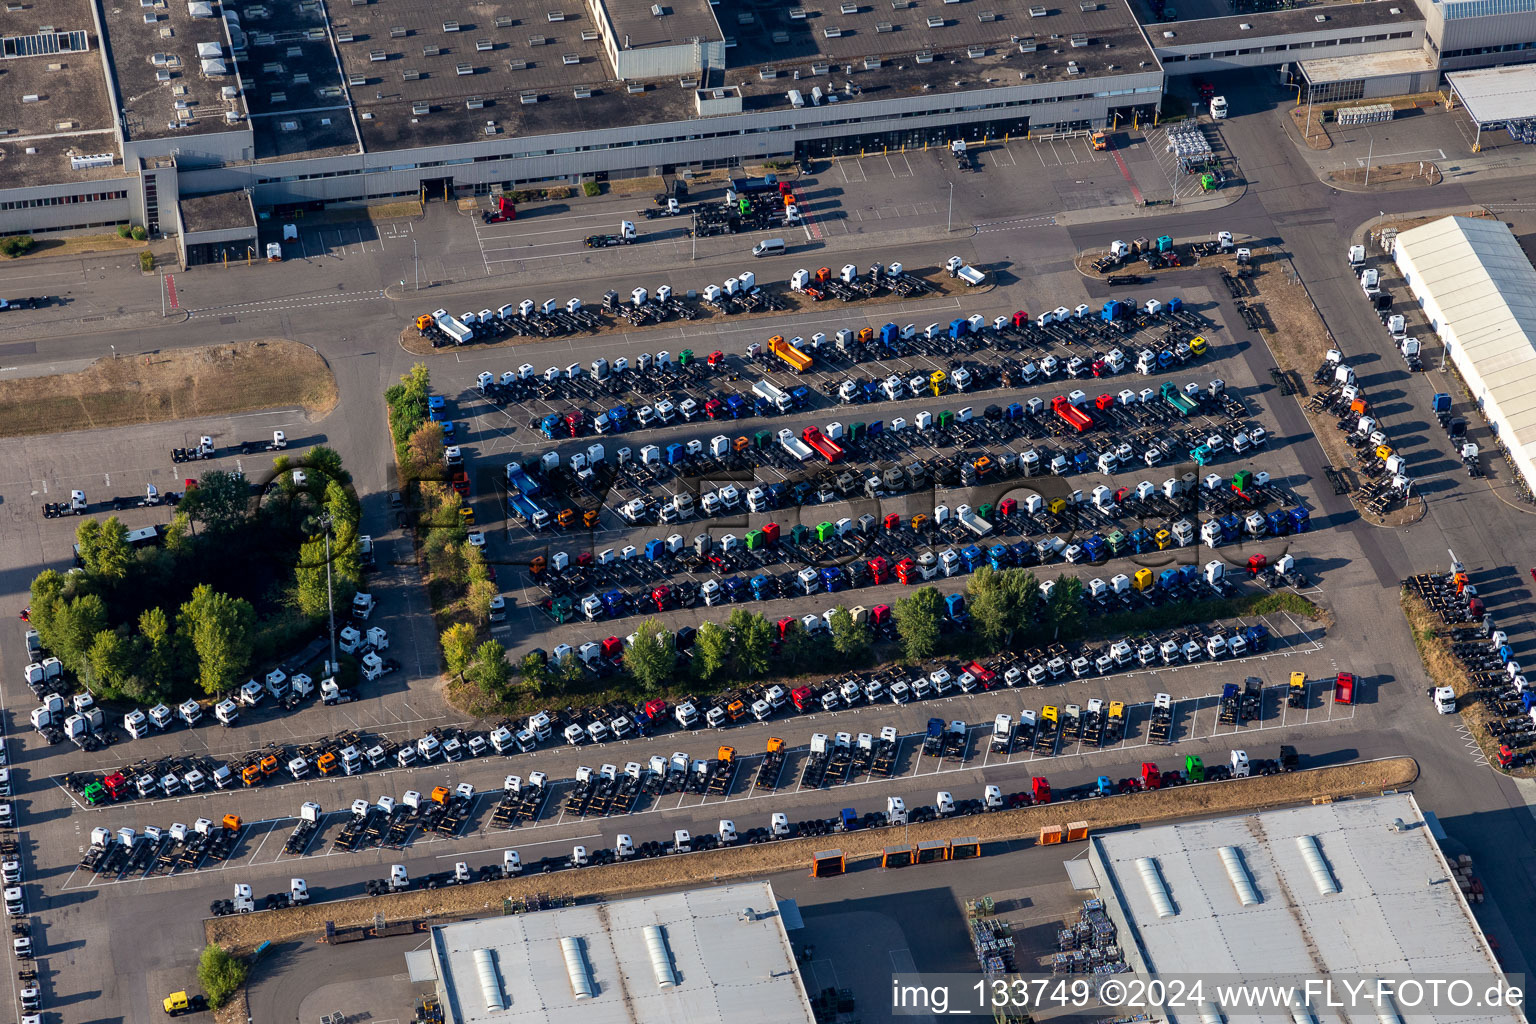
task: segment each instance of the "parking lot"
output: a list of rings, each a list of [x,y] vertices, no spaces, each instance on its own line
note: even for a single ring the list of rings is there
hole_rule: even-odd
[[[269,454],[174,466],[165,455],[209,432],[221,447],[286,429],[294,448],[332,443],[355,470],[381,567],[371,586],[402,671],[361,687],[355,704],[246,709],[235,727],[181,728],[91,752],[46,744],[26,723],[34,698],[19,687],[18,632],[0,638],[11,672],[8,752],[26,897],[50,1019],[99,1016],[98,1002],[135,1023],[160,1018],[159,998],[189,985],[205,905],[246,881],[262,896],[304,875],[317,899],[353,897],[399,862],[417,879],[465,861],[477,873],[516,848],[526,863],[614,846],[618,833],[659,845],[681,827],[703,837],[729,817],[742,830],[768,827],[773,812],[813,828],[847,808],[878,814],[892,795],[927,809],[941,790],[971,802],[990,784],[1014,798],[1043,777],[1068,794],[1140,777],[1143,762],[1180,770],[1188,753],[1220,766],[1238,748],[1263,761],[1294,745],[1305,767],[1412,751],[1423,768],[1418,795],[1476,855],[1493,894],[1478,921],[1518,957],[1524,867],[1508,836],[1524,837],[1530,816],[1452,719],[1435,716],[1395,602],[1400,577],[1445,563],[1447,546],[1468,561],[1522,659],[1530,646],[1519,514],[1449,471],[1435,475],[1426,519],[1393,533],[1366,527],[1316,475],[1323,461],[1297,406],[1273,386],[1265,339],[1247,329],[1214,272],[1197,267],[1118,287],[1082,279],[1073,255],[1123,236],[1211,237],[1219,228],[1284,239],[1383,407],[1399,410],[1403,447],[1433,465],[1446,461],[1432,423],[1413,414],[1442,383],[1406,383],[1352,277],[1335,287],[1344,244],[1323,221],[1356,208],[1286,183],[1284,159],[1259,149],[1242,117],[1222,127],[1244,159],[1281,182],[1230,211],[1068,227],[1074,214],[1160,197],[1159,146],[1130,135],[1105,154],[1076,138],[980,147],[977,173],[956,171],[946,153],[873,154],[817,164],[805,187],[808,223],[783,257],[748,259],[753,234],[690,241],[666,217],[636,223],[660,237],[632,248],[586,249],[585,235],[610,231],[651,199],[605,197],[495,225],[436,203],[425,217],[357,229],[304,224],[292,265],[175,275],[183,306],[219,316],[221,333],[297,334],[319,346],[336,369],[344,406],[314,426],[285,413],[0,443],[0,568],[14,613],[39,565],[67,566],[77,518],[42,519],[40,506],[81,487],[91,501],[172,490],[209,468],[265,469]],[[956,253],[989,272],[983,290],[855,304],[826,299],[796,314],[692,321],[438,351],[425,358],[461,439],[476,515],[510,608],[494,634],[515,651],[621,640],[649,613],[678,630],[741,608],[799,622],[838,603],[872,609],[912,592],[891,578],[906,557],[946,595],[963,590],[968,574],[944,575],[942,556],[1002,547],[1009,565],[1040,556],[1040,542],[1122,538],[1118,552],[1069,564],[1058,554],[1032,572],[1131,583],[1128,607],[1147,607],[1136,572],[1178,570],[1184,593],[1206,593],[1192,577],[1217,560],[1243,593],[1288,588],[1322,603],[1333,617],[1326,627],[1278,613],[1171,630],[1196,646],[1265,626],[1266,650],[1172,662],[1134,663],[1098,670],[1111,641],[1019,654],[1020,671],[1067,663],[1054,681],[894,704],[887,699],[821,711],[824,679],[807,678],[815,711],[572,748],[555,737],[532,752],[290,781],[280,772],[261,785],[90,807],[64,776],[178,762],[190,767],[321,746],[350,731],[394,753],[435,728],[442,739],[490,732],[496,722],[465,723],[440,697],[437,648],[410,543],[385,499],[393,478],[376,395],[419,357],[395,349],[400,330],[422,312],[575,296],[597,306],[608,289],[698,289],[748,270],[776,286],[800,268],[901,261],[910,269],[939,268]],[[1228,490],[1240,468],[1271,475],[1262,512],[1309,511],[1307,533],[1165,548],[1156,543],[1180,508],[1134,498],[1139,484],[1217,473]],[[80,871],[93,828],[161,828],[240,815],[228,858],[163,875]],[[724,792],[644,794],[627,815],[568,811],[579,768],[716,759],[720,745],[734,746],[739,764]],[[596,528],[535,532],[506,516],[506,463],[558,452],[564,467],[593,444],[630,449],[630,466],[587,487],[559,472],[546,478],[552,511],[597,511]],[[476,793],[456,839],[419,831],[400,848],[335,846],[353,817],[349,804],[464,784]],[[478,376],[630,359],[687,349],[699,370],[662,377],[625,375],[621,390],[536,390],[498,405],[478,389]],[[1120,336],[1093,330],[997,330],[995,318],[1128,297],[1165,300],[1178,295],[1191,317]],[[995,716],[1092,706],[1123,703],[1123,739],[992,750]],[[891,777],[860,770],[807,781],[813,736],[878,735],[898,731]],[[666,402],[674,417],[616,435],[544,438],[542,418]],[[97,339],[89,326],[37,345],[49,361],[178,343],[174,329]],[[757,381],[808,393],[791,413],[683,419],[683,399],[751,402]],[[550,789],[537,815],[509,830],[493,824],[507,774],[546,773]],[[791,460],[776,433],[842,425],[842,460]],[[806,373],[747,358],[748,345],[827,335]],[[1208,339],[1207,354],[1142,375],[1134,369],[1138,349],[1171,347],[1167,333]],[[963,762],[922,753],[928,718],[966,722]],[[1239,724],[1220,720],[1224,688],[1259,678],[1258,715]],[[1169,384],[1199,390],[1196,410],[1173,420],[1140,398]],[[304,801],[319,802],[325,818],[301,856],[282,853]],[[1062,434],[1051,400],[1083,390],[1092,429]],[[101,280],[85,302],[92,311],[136,310],[132,288]],[[770,736],[786,741],[778,787],[755,786]],[[1246,572],[1252,554],[1295,558],[1295,581]],[[1072,470],[1027,476],[1002,460],[1031,450]],[[989,534],[980,538],[958,522],[958,507],[992,505]],[[585,620],[583,598],[620,590],[622,612]],[[558,586],[529,578],[533,558],[571,560]],[[975,345],[946,337],[952,320],[977,316],[988,330]],[[876,336],[857,362],[837,352],[839,330]],[[703,497],[735,485],[741,506],[700,517]],[[1133,366],[1095,378],[1091,360],[1118,346]],[[1152,738],[1158,693],[1170,694],[1169,747]],[[132,527],[166,521],[167,509],[132,505],[120,513]],[[735,460],[715,465],[687,454],[720,436]],[[785,485],[776,507],[744,512],[748,492]],[[1097,487],[1128,491],[1112,514],[1092,511]],[[1228,448],[1196,467],[1188,453],[1216,433]],[[747,535],[779,523],[779,545],[747,552]],[[1234,456],[1231,439],[1258,425],[1268,442]],[[661,522],[679,490],[694,498],[693,516]],[[1023,365],[1057,359],[1054,378],[1023,382]],[[1335,700],[1337,673],[1357,675],[1352,704]],[[1263,212],[1285,195],[1300,204],[1291,222]],[[675,535],[682,550],[646,558],[647,542]],[[1095,401],[1130,388],[1143,409]],[[542,609],[558,596],[572,601],[563,624]],[[407,297],[392,305],[377,288],[405,280]],[[1299,704],[1289,702],[1292,671],[1309,681]],[[878,340],[885,323],[896,324],[899,353]],[[1133,449],[1101,472],[1111,442]],[[1072,517],[1048,508],[1082,491]],[[985,456],[990,480],[962,482]],[[640,524],[620,514],[635,499],[646,509]],[[812,594],[796,582],[808,566],[818,570]],[[894,400],[880,390],[893,375],[906,392]],[[768,595],[751,600],[754,578],[771,578]],[[885,583],[869,578],[872,558],[885,559]],[[61,289],[23,279],[16,293]],[[1209,391],[1218,378],[1240,413]],[[161,296],[134,279],[154,313]],[[920,462],[927,481],[914,487],[907,469]],[[1067,375],[1073,357],[1089,363],[1087,375]],[[1172,446],[1149,467],[1151,441]],[[45,358],[8,348],[8,363]],[[1308,263],[1313,234],[1327,259]],[[821,568],[842,572],[829,594]],[[1208,505],[1200,519],[1240,513]]]

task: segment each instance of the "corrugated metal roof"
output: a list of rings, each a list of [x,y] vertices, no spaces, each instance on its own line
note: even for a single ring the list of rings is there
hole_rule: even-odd
[[[1507,226],[1502,221],[1449,216],[1399,234],[1395,242],[1399,263],[1411,269],[1409,286],[1419,299],[1429,298],[1440,314],[1440,332],[1456,340],[1450,355],[1464,373],[1470,364],[1492,400],[1488,410],[1506,444],[1536,449],[1536,271]]]
[[[1122,936],[1122,945],[1133,957],[1145,955],[1144,969],[1163,975],[1194,974],[1480,975],[1501,973],[1426,826],[1391,829],[1394,818],[1416,824],[1423,820],[1411,794],[1396,794],[1094,836],[1090,852],[1105,898],[1114,898],[1134,937]],[[1159,918],[1137,871],[1138,860],[1155,856],[1178,916]],[[1263,902],[1244,907],[1223,868],[1219,850],[1236,846]],[[1298,838],[1314,837],[1338,892],[1322,893],[1304,858]],[[1265,1024],[1291,1024],[1289,1014],[1269,1010],[1244,1017]],[[1516,1023],[1519,1014],[1479,1013],[1479,1019]],[[1433,1013],[1421,1019],[1448,1022],[1462,1018]]]
[[[1536,66],[1520,65],[1508,67],[1450,73],[1446,77],[1474,120],[1482,124],[1536,116]]]
[[[447,996],[449,1024],[713,1024],[813,1024],[814,1018],[804,992],[772,888],[762,881],[513,916],[484,918],[434,928],[431,947]],[[505,997],[505,1010],[486,1009],[474,961],[476,950],[493,950]],[[662,925],[678,984],[659,989],[645,938],[646,926]],[[560,939],[580,939],[593,997],[576,1000]]]

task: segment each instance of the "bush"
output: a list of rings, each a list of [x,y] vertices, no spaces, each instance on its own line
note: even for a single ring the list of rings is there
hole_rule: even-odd
[[[248,974],[247,965],[216,944],[209,943],[201,953],[198,968],[198,979],[207,996],[210,1006],[215,1009],[222,1007],[246,981]]]
[[[116,230],[119,237],[125,239],[130,238],[132,229],[130,225],[123,224],[118,226]]]
[[[0,251],[9,257],[16,257],[24,254],[35,247],[35,241],[31,236],[25,235],[6,237],[0,244]]]
[[[147,230],[141,226],[132,227],[131,236],[133,240],[142,242],[147,239]]]
[[[140,254],[139,260],[142,272],[153,272],[155,262],[153,254],[147,251],[145,251]]]
[[[597,197],[601,192],[601,187],[599,183],[595,181],[585,181],[582,186],[583,194],[588,197]]]
[[[549,200],[562,200],[570,198],[573,194],[573,190],[567,186],[558,186],[545,189],[545,198]]]

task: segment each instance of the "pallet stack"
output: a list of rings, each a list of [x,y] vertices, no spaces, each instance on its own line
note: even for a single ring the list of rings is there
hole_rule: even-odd
[[[1105,912],[1102,899],[1090,899],[1083,902],[1077,921],[1058,930],[1058,952],[1052,957],[1052,972],[1057,975],[1076,974],[1115,974],[1129,970],[1116,939],[1116,927]]]

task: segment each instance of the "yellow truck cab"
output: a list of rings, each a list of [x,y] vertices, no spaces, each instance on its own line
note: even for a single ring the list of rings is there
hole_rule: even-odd
[[[206,999],[201,995],[189,996],[186,990],[170,994],[163,1001],[163,1008],[166,1015],[175,1016],[185,1013],[198,1012],[206,1009]]]

